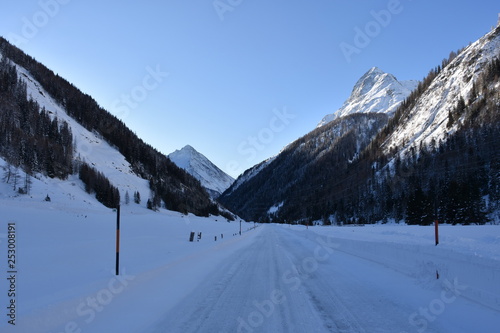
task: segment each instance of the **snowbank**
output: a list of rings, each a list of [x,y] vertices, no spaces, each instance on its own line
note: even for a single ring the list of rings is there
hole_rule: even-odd
[[[442,225],[439,229],[440,241],[439,245],[435,245],[434,227],[411,226],[401,225],[371,225],[360,227],[319,227],[311,228],[314,232],[331,237],[338,246],[338,250],[382,265],[415,279],[416,283],[432,288],[443,288],[442,281],[453,281],[458,280],[463,285],[467,286],[462,296],[500,312],[500,243],[500,226],[496,225],[474,226],[460,226]],[[305,227],[294,227],[300,230]]]

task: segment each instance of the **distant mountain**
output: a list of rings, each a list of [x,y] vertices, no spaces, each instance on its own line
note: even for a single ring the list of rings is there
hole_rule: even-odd
[[[219,168],[203,155],[197,151],[192,146],[188,145],[179,150],[177,150],[167,156],[178,166],[186,171],[200,181],[201,184],[213,198],[219,197],[235,180]]]
[[[310,223],[321,219],[325,223],[371,223],[379,221],[393,221],[427,225],[436,220],[452,224],[485,223],[490,220],[500,222],[500,111],[500,26],[459,52],[454,52],[423,79],[411,93],[389,75],[373,68],[354,87],[352,96],[340,110],[309,134],[289,145],[273,159],[245,172],[219,199],[225,206],[244,218],[289,223]]]
[[[67,181],[80,186],[66,187],[75,191],[84,190],[107,207],[115,207],[121,203],[136,201],[142,206],[154,209],[161,208],[204,216],[221,214],[218,206],[195,178],[177,166],[165,156],[139,138],[122,122],[98,105],[96,101],[73,85],[0,37],[0,156],[7,164],[5,181],[11,183],[13,190],[25,193],[28,186],[20,187],[10,171],[22,169],[28,176],[43,178],[58,179],[63,182]],[[66,193],[71,198],[75,193]]]
[[[397,108],[404,99],[408,97],[413,90],[417,87],[418,81],[411,80],[409,81],[399,81],[392,75],[384,72],[377,67],[373,67],[358,80],[353,89],[350,97],[344,103],[342,107],[332,114],[325,116],[318,126],[321,126],[340,117],[355,113],[383,113],[392,116]]]

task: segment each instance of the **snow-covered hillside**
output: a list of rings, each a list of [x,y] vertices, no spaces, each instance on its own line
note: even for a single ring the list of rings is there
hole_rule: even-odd
[[[248,181],[255,176],[259,174],[260,170],[261,171],[269,165],[276,157],[277,156],[274,156],[250,168],[238,177],[228,189],[230,190],[227,194],[229,195],[234,191],[241,185]]]
[[[167,156],[177,165],[185,170],[201,182],[201,185],[206,188],[209,193],[214,199],[221,195],[234,182],[233,178],[224,172],[203,155],[197,151],[192,146],[188,145],[179,150],[177,150]]]
[[[500,56],[500,28],[497,28],[466,48],[447,66],[441,72],[435,79],[423,95],[419,98],[418,102],[408,113],[402,123],[388,139],[385,144],[386,152],[396,146],[403,152],[412,146],[419,147],[421,143],[429,145],[433,140],[437,142],[446,140],[447,135],[453,133],[460,125],[460,121],[454,124],[451,128],[447,128],[449,112],[456,108],[460,98],[468,101],[478,76],[486,69],[485,65],[493,59]]]
[[[87,130],[66,113],[63,107],[57,103],[53,99],[30,74],[27,70],[17,65],[17,70],[21,79],[26,82],[28,95],[32,98],[51,115],[61,121],[65,121],[71,129],[73,135],[75,151],[74,155],[77,160],[83,161],[94,167],[105,175],[111,182],[115,186],[120,190],[122,202],[125,198],[128,191],[131,198],[135,192],[139,192],[143,199],[141,204],[145,206],[150,194],[149,186],[147,180],[142,179],[132,172],[131,165],[117,149],[111,146],[98,134]],[[73,187],[61,187],[60,190],[64,192],[67,196],[74,196]],[[41,181],[46,182],[53,181],[39,175]],[[74,184],[80,184],[79,180],[75,179]],[[87,195],[86,201],[92,202]]]
[[[377,67],[373,67],[358,80],[353,89],[350,97],[346,100],[341,108],[332,114],[325,116],[317,127],[322,126],[338,118],[354,113],[384,113],[391,116],[403,100],[408,97],[413,90],[417,87],[418,82],[413,80],[405,81],[399,81],[392,75],[384,72]]]
[[[355,160],[382,128],[387,124],[388,116],[381,113],[357,113],[339,118],[325,125],[318,128],[288,145],[276,156],[244,172],[224,194],[218,200],[245,219],[260,219],[270,211],[279,212],[274,208],[279,206],[280,210],[299,209],[306,203],[303,196],[296,195],[296,190],[316,186],[323,187],[325,182],[325,175],[333,174]]]
[[[10,139],[1,141],[0,154],[10,165],[19,166],[34,176],[40,177],[44,175],[64,180],[78,173],[91,197],[95,194],[101,203],[108,207],[115,207],[121,202],[128,202],[133,197],[136,202],[140,196],[141,205],[154,209],[161,207],[186,213],[190,212],[202,216],[222,214],[220,210],[197,180],[192,176],[178,167],[163,154],[140,138],[120,120],[102,107],[90,96],[82,92],[74,85],[0,37],[0,49],[4,56],[1,63],[3,93],[0,114],[2,118],[2,137]]]

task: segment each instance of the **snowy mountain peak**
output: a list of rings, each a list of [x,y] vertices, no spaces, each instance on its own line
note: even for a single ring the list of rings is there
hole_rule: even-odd
[[[346,100],[341,108],[332,114],[328,115],[319,123],[318,127],[322,126],[340,117],[355,113],[384,113],[392,115],[401,102],[417,87],[418,81],[398,81],[392,74],[386,73],[377,67],[373,67],[358,80],[353,89],[350,97]]]
[[[384,72],[377,67],[373,67],[366,73],[360,78],[354,87],[351,95],[349,100],[355,100],[361,98],[368,93],[374,89],[379,90],[379,88],[384,88],[393,84],[397,82],[397,79],[392,75]]]
[[[209,193],[213,198],[217,197],[228,188],[234,181],[234,179],[228,175],[215,165],[206,157],[191,146],[187,144],[185,147],[170,154],[168,156],[176,165],[185,170],[197,179],[199,180],[202,185]]]
[[[198,153],[191,145],[187,145],[180,150],[182,150],[193,153]]]

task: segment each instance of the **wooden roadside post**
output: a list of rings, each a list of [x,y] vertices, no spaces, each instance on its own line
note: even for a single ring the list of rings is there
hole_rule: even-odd
[[[118,205],[116,210],[117,214],[116,233],[116,255],[115,274],[118,275],[119,275],[119,259],[120,239],[120,205]]]
[[[435,221],[435,245],[437,246],[439,243],[439,232],[438,228],[439,230],[438,223],[439,225],[437,218]]]

